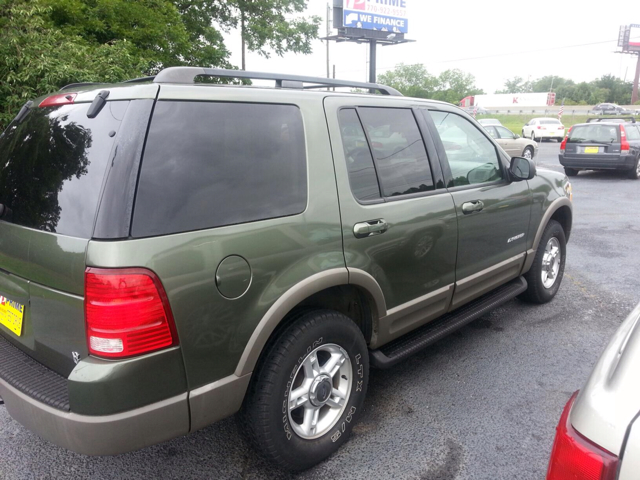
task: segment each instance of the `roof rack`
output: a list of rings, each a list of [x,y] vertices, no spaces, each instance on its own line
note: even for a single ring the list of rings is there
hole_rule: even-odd
[[[171,67],[163,70],[154,77],[154,83],[193,84],[197,76],[206,76],[224,78],[264,80],[274,80],[277,88],[310,89],[332,87],[346,87],[366,89],[370,91],[377,91],[384,95],[403,96],[400,92],[390,87],[372,83],[356,82],[318,77],[313,77],[294,75],[257,72],[251,72],[239,70],[192,67]],[[305,83],[314,85],[304,85]]]
[[[632,123],[636,123],[636,119],[633,117],[604,117],[600,118],[591,118],[587,119],[587,123],[596,123],[605,122],[622,123],[627,122]]]

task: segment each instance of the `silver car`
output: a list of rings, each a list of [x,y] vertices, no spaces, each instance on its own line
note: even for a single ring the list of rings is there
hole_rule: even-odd
[[[523,157],[529,159],[533,159],[537,153],[538,149],[538,145],[535,141],[523,138],[503,126],[493,125],[483,125],[484,129],[488,131],[488,132],[505,151],[508,154],[512,157]]]
[[[546,480],[559,480],[563,479],[580,480],[594,479],[603,480],[637,480],[640,475],[640,303],[621,325],[602,354],[584,388],[572,396],[565,408],[558,426]]]

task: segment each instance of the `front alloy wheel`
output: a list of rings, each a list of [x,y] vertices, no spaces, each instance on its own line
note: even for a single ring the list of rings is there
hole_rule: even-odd
[[[565,233],[560,223],[554,220],[550,220],[545,229],[535,254],[531,269],[524,275],[528,285],[527,290],[520,295],[521,299],[534,303],[546,303],[552,300],[557,293],[563,277],[566,257],[566,240]]]

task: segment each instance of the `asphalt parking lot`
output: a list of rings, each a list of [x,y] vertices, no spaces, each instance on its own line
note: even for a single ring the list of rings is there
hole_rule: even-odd
[[[640,298],[637,247],[640,232],[639,199],[640,181],[627,180],[622,174],[585,172],[573,179],[575,215],[563,284],[555,301],[543,306],[533,306],[514,300],[391,370],[372,372],[366,410],[349,443],[329,460],[295,478],[306,479],[344,478],[471,479],[544,479],[557,419],[570,394],[582,385],[610,336]],[[39,439],[9,417],[4,406],[0,406],[0,478],[8,480],[38,478],[81,478],[104,479],[127,478],[274,479],[290,477],[269,467],[245,445],[232,418],[195,434],[123,456],[93,458],[74,454]],[[557,159],[559,143],[541,143],[537,166],[562,171]]]

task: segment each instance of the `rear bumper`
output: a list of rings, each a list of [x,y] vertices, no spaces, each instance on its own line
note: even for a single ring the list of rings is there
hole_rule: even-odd
[[[572,168],[597,169],[628,170],[634,168],[636,159],[633,155],[617,156],[613,156],[609,158],[595,157],[591,157],[588,155],[573,156],[559,155],[559,161],[562,166]]]
[[[56,409],[27,396],[4,380],[0,378],[0,396],[4,400],[8,413],[17,421],[46,440],[73,451],[87,455],[113,455],[135,450],[189,433],[189,413],[187,393],[182,394],[138,409],[112,415],[98,416],[81,415]]]

